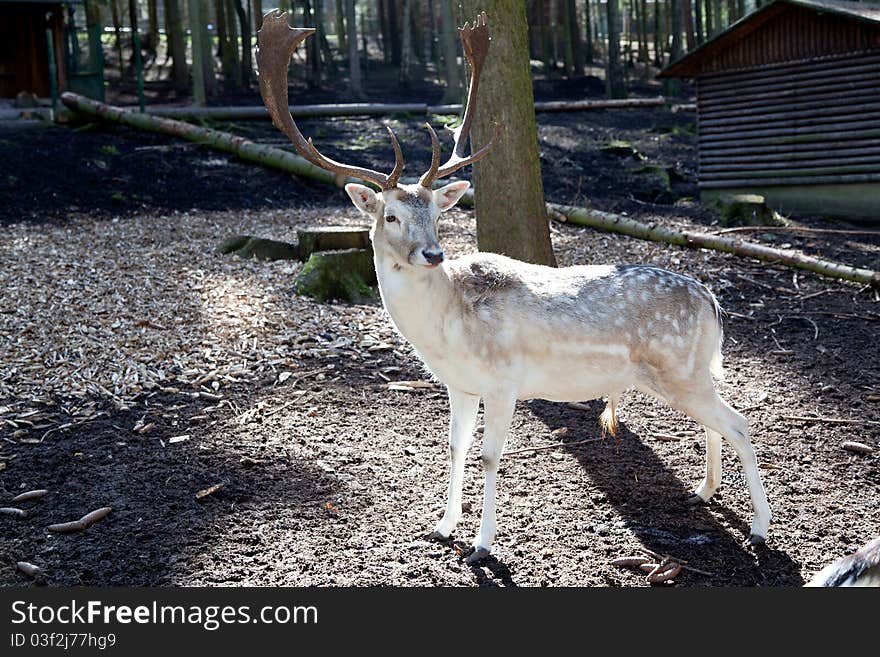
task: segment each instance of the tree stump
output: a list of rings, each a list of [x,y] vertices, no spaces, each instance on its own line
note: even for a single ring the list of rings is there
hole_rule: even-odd
[[[315,227],[298,230],[298,237],[299,257],[301,261],[306,262],[314,252],[356,249],[371,250],[368,227],[360,227],[330,226],[332,227]]]
[[[375,298],[375,291],[369,286],[377,284],[376,276],[371,251],[364,249],[346,249],[345,250],[319,251],[312,254],[294,281],[294,289],[296,293],[308,296],[322,302],[335,299],[357,303]]]
[[[764,197],[760,195],[744,194],[724,195],[716,201],[716,206],[721,215],[721,224],[726,227],[741,226],[781,226],[786,224],[780,216],[766,205]]]
[[[299,251],[296,244],[244,235],[237,235],[226,240],[218,246],[217,251],[222,254],[234,254],[246,259],[254,257],[263,260],[298,259]]]

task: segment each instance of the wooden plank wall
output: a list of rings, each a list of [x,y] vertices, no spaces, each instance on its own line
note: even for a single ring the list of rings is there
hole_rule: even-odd
[[[880,182],[880,51],[879,47],[861,52],[817,58],[802,62],[766,66],[753,70],[697,78],[699,142],[699,186],[705,189],[752,186]]]
[[[880,25],[830,13],[822,13],[802,7],[790,6],[745,36],[715,53],[708,54],[699,61],[699,75],[704,76],[737,70],[752,69],[770,64],[812,59],[818,57],[880,48]]]

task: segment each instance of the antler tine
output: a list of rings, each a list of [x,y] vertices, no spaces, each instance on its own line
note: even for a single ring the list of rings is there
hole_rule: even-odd
[[[490,43],[487,14],[482,11],[474,21],[473,26],[466,22],[460,29],[460,35],[465,57],[470,66],[471,72],[467,101],[462,121],[458,128],[453,130],[454,140],[453,152],[443,167],[436,166],[432,158],[431,168],[419,179],[422,185],[430,188],[435,180],[444,177],[465,166],[474,163],[486,155],[493,147],[500,134],[499,127],[496,123],[491,141],[469,157],[465,155],[466,147],[477,104],[477,92],[481,73]],[[432,143],[436,136],[432,133]],[[435,155],[439,159],[439,150]]]
[[[384,190],[395,187],[403,171],[403,159],[401,149],[392,131],[388,128],[395,154],[395,166],[391,174],[387,175],[367,168],[346,165],[331,159],[320,153],[310,139],[305,139],[289,111],[287,74],[290,60],[297,46],[316,31],[312,28],[290,28],[287,13],[274,10],[264,15],[262,28],[257,33],[258,46],[256,56],[258,66],[260,91],[266,107],[274,125],[290,139],[299,154],[314,165],[342,176],[349,176],[372,182]]]
[[[439,139],[434,129],[429,123],[425,123],[425,127],[428,129],[432,143],[432,158],[429,170],[420,178],[419,183],[423,186],[431,188],[433,182],[437,177],[439,167],[441,151],[441,147]]]

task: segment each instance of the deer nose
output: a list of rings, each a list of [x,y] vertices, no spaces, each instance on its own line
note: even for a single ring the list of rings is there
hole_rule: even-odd
[[[426,249],[421,252],[423,256],[427,262],[433,265],[441,263],[444,259],[444,254],[442,250],[430,250]]]

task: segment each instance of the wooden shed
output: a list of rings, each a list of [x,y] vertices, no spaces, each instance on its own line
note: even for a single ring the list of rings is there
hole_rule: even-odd
[[[762,194],[770,205],[782,211],[880,221],[880,5],[839,0],[776,0],[737,22],[716,37],[678,59],[661,72],[661,77],[692,78],[696,82],[699,142],[699,186],[703,201],[729,194]]]
[[[20,92],[32,93],[43,98],[51,96],[50,51],[54,58],[54,69],[59,88],[64,88],[67,80],[66,73],[63,8],[66,2],[62,0],[0,0],[0,98],[13,98]],[[49,38],[50,34],[52,42],[50,49]]]

